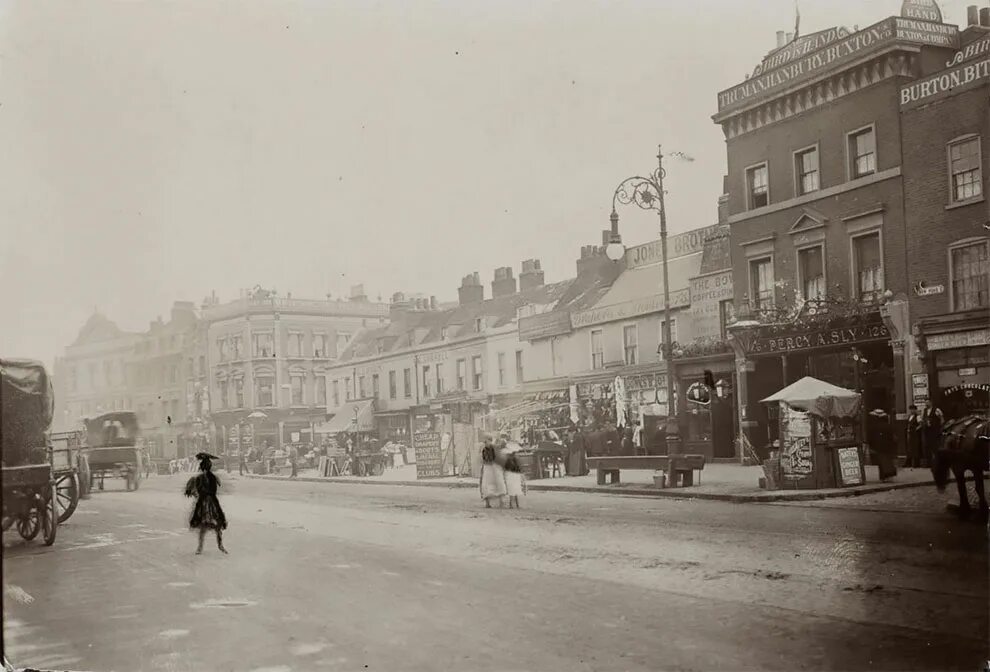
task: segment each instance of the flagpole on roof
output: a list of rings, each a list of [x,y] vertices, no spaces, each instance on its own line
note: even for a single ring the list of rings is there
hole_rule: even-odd
[[[795,0],[795,17],[794,39],[796,40],[799,36],[800,15],[799,8],[799,4],[797,0]]]

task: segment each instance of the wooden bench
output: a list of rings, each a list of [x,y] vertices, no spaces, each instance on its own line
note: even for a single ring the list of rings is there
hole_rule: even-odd
[[[694,471],[698,471],[700,484],[700,472],[704,467],[706,458],[702,455],[673,455],[671,456],[608,456],[587,458],[589,469],[596,469],[597,485],[616,484],[620,483],[620,470],[647,470],[663,472],[663,477],[656,483],[662,487],[690,486],[694,484]]]

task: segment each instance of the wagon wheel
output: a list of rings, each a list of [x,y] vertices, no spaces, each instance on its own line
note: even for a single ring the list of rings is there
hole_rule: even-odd
[[[371,474],[374,476],[381,476],[384,472],[385,468],[384,467],[384,462],[380,461],[377,461],[372,464]]]
[[[366,476],[368,471],[367,466],[363,460],[357,460],[355,472],[358,477],[362,477]]]
[[[56,482],[56,496],[58,501],[59,523],[65,522],[72,514],[76,508],[79,500],[80,490],[78,477],[73,473],[68,473],[59,477]]]
[[[43,541],[46,546],[50,546],[54,543],[56,536],[58,521],[58,512],[57,508],[58,504],[57,496],[53,490],[49,489],[47,499],[41,512],[41,525],[43,532]]]
[[[33,540],[37,535],[40,530],[39,517],[37,508],[32,508],[17,520],[17,526],[18,532],[23,539],[27,541]]]

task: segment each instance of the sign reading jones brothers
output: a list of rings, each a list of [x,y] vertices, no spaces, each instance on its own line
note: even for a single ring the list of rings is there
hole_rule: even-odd
[[[958,48],[958,30],[957,26],[899,17],[891,17],[840,40],[832,43],[817,51],[751,78],[741,84],[718,93],[718,112],[743,106],[759,96],[781,90],[802,80],[810,78],[844,62],[851,61],[866,51],[897,40],[927,45]]]
[[[848,345],[864,342],[890,339],[888,328],[881,323],[870,324],[781,335],[758,336],[749,348],[749,354],[764,354],[796,352],[815,348]]]
[[[692,254],[702,252],[706,239],[716,234],[719,230],[718,224],[711,226],[668,237],[668,261]],[[645,244],[629,248],[626,253],[626,260],[627,268],[631,269],[656,263],[662,262],[662,244],[659,239]]]

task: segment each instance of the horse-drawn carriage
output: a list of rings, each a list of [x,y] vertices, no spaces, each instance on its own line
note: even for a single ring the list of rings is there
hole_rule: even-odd
[[[6,531],[16,523],[18,533],[27,541],[33,540],[41,531],[45,545],[54,544],[59,519],[52,451],[46,444],[45,433],[51,424],[54,406],[54,396],[49,376],[42,363],[29,360],[2,359],[0,363],[0,402],[0,456],[2,460],[2,530]]]
[[[130,411],[118,411],[105,414],[85,421],[86,427],[86,446],[82,451],[90,473],[90,489],[94,484],[102,491],[107,477],[119,477],[125,479],[127,491],[137,490],[141,479],[142,465],[142,450],[136,445],[140,430],[136,414]]]

